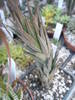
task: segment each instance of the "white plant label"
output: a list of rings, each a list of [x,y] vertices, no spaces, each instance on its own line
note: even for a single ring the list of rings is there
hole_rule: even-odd
[[[46,23],[45,17],[42,16],[42,23],[45,27],[45,21]]]
[[[52,43],[51,46],[52,44],[53,54],[53,60],[54,58],[57,50],[57,46]]]
[[[4,1],[5,7],[6,10],[8,15],[10,14],[9,7],[8,9],[7,3],[8,2]]]
[[[16,65],[15,61],[11,58],[11,72],[9,72],[10,76],[10,83],[12,83],[15,79],[16,81]],[[9,57],[8,60],[8,65],[10,68],[9,63]]]
[[[20,7],[22,7],[22,0],[19,0]]]
[[[0,11],[0,17],[4,25],[6,22],[5,21],[5,17],[4,12],[1,8]]]
[[[58,8],[62,9],[63,4],[63,0],[59,0],[58,3]]]
[[[56,27],[53,38],[57,40],[59,40],[62,30],[63,26],[63,24],[58,23],[57,22]]]

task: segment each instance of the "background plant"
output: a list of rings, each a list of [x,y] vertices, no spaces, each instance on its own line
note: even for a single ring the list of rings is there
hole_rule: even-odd
[[[52,5],[48,5],[50,4],[46,5],[47,6],[43,7],[42,12],[42,16],[44,16],[46,21],[46,25],[53,23],[54,23],[53,20],[54,22],[53,18],[55,15],[55,7]]]
[[[75,0],[65,0],[66,2],[67,10],[67,14],[70,15],[71,15],[74,9],[75,5]]]
[[[15,44],[11,44],[9,45],[11,56],[16,62],[16,63],[18,66],[19,67],[22,69],[24,69],[27,65],[33,61],[32,58],[33,57],[28,56],[30,55],[24,54],[24,51],[20,44],[14,45]],[[6,47],[4,45],[0,47],[0,64],[6,64],[7,62],[7,54]]]
[[[63,24],[67,24],[69,20],[70,17],[66,14],[62,14],[62,10],[53,5],[48,5],[50,4],[46,5],[46,6],[42,8],[41,13],[42,11],[42,16],[45,17],[46,22],[46,26],[47,26],[51,24],[57,24],[55,23],[59,22]]]
[[[69,31],[73,33],[74,35],[75,33],[75,17],[72,17],[69,22],[67,26],[67,31]]]

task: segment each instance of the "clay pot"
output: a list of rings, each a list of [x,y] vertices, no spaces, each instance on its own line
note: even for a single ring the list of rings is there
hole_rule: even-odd
[[[68,41],[68,39],[64,33],[63,31],[64,41],[64,42],[68,48],[74,52],[75,52],[75,46],[73,45],[72,44],[72,43]]]

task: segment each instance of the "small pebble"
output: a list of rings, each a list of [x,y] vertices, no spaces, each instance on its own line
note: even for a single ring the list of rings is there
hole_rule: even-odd
[[[31,84],[33,85],[34,88],[36,85],[36,83]]]
[[[63,70],[61,70],[61,73],[63,73]]]
[[[33,77],[32,73],[31,75],[30,73],[29,78],[32,79]]]
[[[61,98],[63,98],[63,95],[60,95]]]
[[[68,80],[69,83],[72,83],[72,80]]]
[[[69,90],[69,87],[67,87],[66,90]]]
[[[38,77],[36,74],[35,76],[36,80]]]
[[[40,93],[37,93],[38,98],[40,95]]]
[[[32,85],[34,84],[30,83],[30,87],[32,87]]]
[[[48,90],[49,93],[52,97],[53,93],[51,90]]]
[[[26,74],[25,78],[28,79],[28,76]]]
[[[62,90],[59,90],[59,94],[62,94]]]
[[[70,75],[69,77],[68,75],[68,79],[71,79]]]

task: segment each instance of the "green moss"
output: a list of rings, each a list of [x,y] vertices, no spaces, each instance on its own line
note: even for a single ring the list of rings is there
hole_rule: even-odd
[[[3,46],[1,47],[0,48],[0,64],[4,63],[5,64],[7,60],[7,52],[5,47]]]
[[[24,52],[23,47],[22,49],[21,45],[15,45],[11,44],[9,45],[10,49],[10,52],[11,56],[16,62],[16,64],[22,68],[23,68],[28,65],[28,63],[32,62],[32,58],[26,54]],[[6,64],[7,60],[7,52],[5,46],[3,45],[0,49],[0,64],[2,64],[2,63]]]

